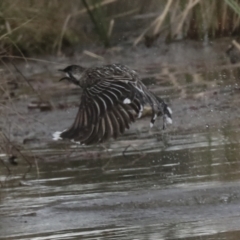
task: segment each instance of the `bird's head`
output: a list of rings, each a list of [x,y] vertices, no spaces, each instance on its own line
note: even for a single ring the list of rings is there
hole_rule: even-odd
[[[83,73],[86,69],[78,65],[71,65],[69,66],[64,69],[59,69],[59,71],[64,72],[66,76],[60,79],[59,81],[65,80],[69,80],[67,81],[74,83],[76,85],[80,86],[80,81]]]

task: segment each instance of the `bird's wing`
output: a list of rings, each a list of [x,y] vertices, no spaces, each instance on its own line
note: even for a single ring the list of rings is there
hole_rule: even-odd
[[[82,144],[90,144],[104,141],[110,138],[110,137],[117,138],[119,134],[124,132],[126,128],[128,129],[130,124],[135,121],[136,117],[140,114],[143,109],[141,102],[137,96],[138,92],[130,81],[126,79],[113,80],[114,78],[105,79],[85,89],[81,98],[81,101],[77,115],[73,124],[70,128],[62,133],[60,137],[64,138],[73,139],[74,141],[78,141]]]
[[[74,141],[78,141],[82,144],[89,144],[102,142],[110,138],[110,137],[117,138],[119,134],[124,132],[126,128],[128,129],[130,124],[135,121],[136,117],[141,117],[142,112],[145,104],[149,104],[152,108],[152,117],[150,122],[150,126],[153,126],[156,118],[160,112],[168,119],[171,120],[171,114],[163,100],[156,97],[153,93],[149,92],[139,79],[135,72],[120,64],[106,66],[105,68],[97,68],[85,73],[85,86],[81,100],[78,113],[72,126],[60,135],[63,138],[73,139]]]

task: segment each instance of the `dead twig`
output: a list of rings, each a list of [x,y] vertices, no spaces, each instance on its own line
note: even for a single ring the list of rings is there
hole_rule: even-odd
[[[4,160],[0,158],[0,160],[5,168],[6,168],[9,174],[10,176],[11,174],[11,170],[10,169],[4,161]]]
[[[29,166],[29,170],[27,172],[24,176],[24,179],[26,175],[32,168],[32,164],[22,153],[18,148],[19,147],[16,147],[6,135],[2,132],[1,134],[3,135],[5,139],[8,143],[8,144],[12,146],[21,157],[27,162]]]
[[[4,58],[19,59],[25,59],[29,61],[33,61],[45,63],[48,63],[61,65],[62,63],[55,62],[49,61],[42,59],[32,58],[24,57],[24,58],[20,56],[8,55],[6,51],[4,51],[0,53],[0,58]]]
[[[128,166],[131,165],[135,164],[137,162],[141,159],[146,156],[146,154],[140,150],[136,148],[130,144],[131,145],[129,145],[123,150],[122,155],[126,158],[127,158],[126,154],[125,154],[130,147],[132,147],[134,150],[139,152],[139,157],[135,159],[131,162],[128,164]]]
[[[108,38],[110,38],[111,37],[114,25],[115,22],[113,18],[110,22],[107,34]]]
[[[0,160],[5,168],[7,169],[8,174],[6,176],[5,180],[2,182],[1,180],[0,183],[2,188],[4,186],[3,182],[6,183],[6,182],[9,177],[9,175],[10,177],[12,173],[10,169],[6,163],[5,163],[3,159],[0,158]]]
[[[235,40],[233,40],[232,43],[237,49],[239,52],[240,50],[240,44]]]
[[[59,56],[61,55],[62,43],[63,37],[66,31],[67,27],[68,24],[71,18],[71,14],[69,14],[66,18],[64,22],[60,36],[59,42],[58,45],[57,55]]]
[[[136,46],[143,38],[148,31],[154,26],[155,26],[154,30],[154,34],[157,34],[158,33],[161,26],[169,10],[172,3],[172,0],[168,0],[168,1],[164,9],[162,14],[153,21],[148,28],[145,29],[139,37],[135,40],[133,45]]]
[[[37,92],[29,81],[18,68],[13,61],[12,59],[11,63],[15,69],[22,77],[30,87],[33,91],[38,97],[42,102],[45,102],[41,97],[39,93]]]
[[[178,26],[177,26],[176,30],[173,35],[175,36],[179,34],[179,33],[182,29],[182,27],[186,18],[188,15],[191,9],[198,3],[199,3],[200,0],[190,0],[187,5],[187,6],[184,10],[182,14],[181,18],[178,22]]]
[[[101,56],[89,51],[85,50],[84,49],[83,54],[84,54],[89,56],[93,58],[100,59],[98,60],[104,61],[104,57]]]
[[[11,30],[11,33],[12,33],[22,27],[27,24],[33,20],[33,19],[34,18],[30,19],[24,23],[15,28]],[[0,40],[1,40],[5,37],[10,34],[9,32],[6,33],[0,36]]]
[[[104,171],[108,165],[112,162],[112,156],[109,152],[108,148],[106,147],[102,144],[99,145],[104,149],[105,149],[105,150],[109,156],[109,160],[108,161],[102,168]]]

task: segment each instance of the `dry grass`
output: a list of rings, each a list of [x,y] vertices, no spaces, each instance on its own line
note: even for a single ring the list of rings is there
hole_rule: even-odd
[[[75,0],[68,1],[54,0],[33,1],[29,0],[22,1],[20,0],[0,0],[0,52],[3,50],[20,55],[41,54],[56,54],[61,55],[63,50],[72,49],[77,46],[84,47],[85,44],[103,42],[106,46],[110,46],[113,41],[124,35],[126,29],[132,28],[133,36],[142,29],[145,28],[133,42],[136,45],[143,40],[146,35],[154,36],[159,35],[171,39],[193,38],[198,39],[206,39],[214,37],[230,35],[239,33],[240,27],[240,0],[226,0],[222,1],[216,0],[163,0],[165,1],[153,0],[149,1],[141,0],[87,0],[83,1]],[[142,17],[141,21],[134,21],[134,16]],[[151,13],[157,17],[147,17]],[[88,9],[85,8],[87,3]]]
[[[142,33],[135,41],[133,45],[136,45],[143,39],[145,35],[152,35],[150,36],[161,35],[166,36],[171,39],[176,39],[191,38],[201,40],[207,40],[210,38],[226,36],[238,34],[240,29],[240,0],[230,0],[220,1],[214,0],[210,1],[198,0],[174,0],[176,1],[167,0],[163,9],[160,14]]]
[[[66,1],[55,0],[43,1],[32,1],[28,0],[24,1],[16,0],[10,1],[4,0],[0,2],[0,12],[1,16],[0,21],[0,49],[4,49],[11,53],[21,51],[24,54],[34,53],[36,54],[43,53],[54,54],[56,53],[61,54],[62,48],[66,48],[78,44],[89,42],[94,37],[95,33],[91,28],[91,24],[81,1],[76,0]],[[116,0],[102,0],[98,6],[101,9],[108,5],[118,1]],[[90,28],[91,34],[88,34]],[[90,5],[90,10],[93,9]],[[96,42],[93,39],[92,42]]]

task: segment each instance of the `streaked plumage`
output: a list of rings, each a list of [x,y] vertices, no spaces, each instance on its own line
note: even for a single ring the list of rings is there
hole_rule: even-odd
[[[150,92],[140,80],[136,72],[120,64],[113,64],[88,69],[75,65],[69,66],[61,71],[65,72],[66,76],[60,80],[66,79],[81,87],[83,89],[83,93],[81,97],[81,101],[77,115],[73,124],[70,128],[64,131],[60,134],[60,138],[65,138],[80,142],[82,144],[90,144],[103,142],[111,137],[116,138],[121,134],[123,134],[126,128],[129,129],[131,123],[141,116],[144,106],[149,104],[152,108],[152,116],[150,122],[150,126],[152,127],[157,117],[163,114],[165,127],[165,121],[171,123],[171,110],[162,99]]]

